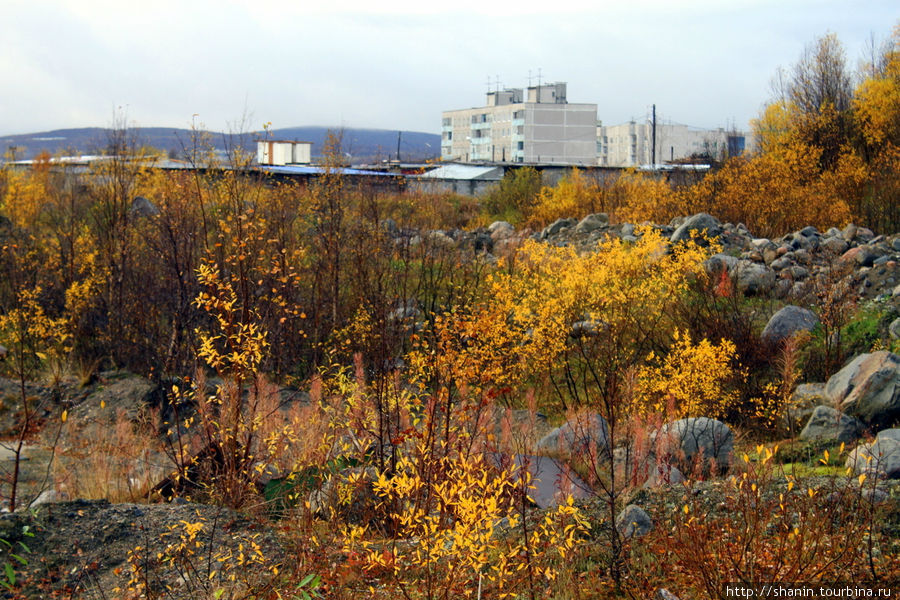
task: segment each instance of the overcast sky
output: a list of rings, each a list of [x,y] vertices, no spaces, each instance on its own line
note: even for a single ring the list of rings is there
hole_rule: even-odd
[[[900,19],[898,0],[812,1],[776,0],[540,1],[458,0],[454,2],[400,1],[156,0],[142,3],[119,0],[0,0],[0,134],[26,133],[60,128],[110,125],[117,109],[131,125],[185,127],[195,120],[213,129],[239,129],[243,114],[249,117],[245,130],[256,130],[269,121],[274,128],[307,125],[363,127],[439,132],[441,111],[483,105],[487,79],[499,76],[501,87],[523,87],[541,71],[542,81],[567,81],[569,101],[596,103],[603,123],[615,124],[646,116],[654,102],[661,119],[702,127],[745,126],[769,96],[771,78],[779,66],[792,66],[806,45],[830,30],[838,35],[854,68],[865,52],[870,34],[883,41]]]

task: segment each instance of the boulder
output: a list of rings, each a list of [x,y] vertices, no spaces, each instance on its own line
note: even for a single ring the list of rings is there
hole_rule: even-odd
[[[881,430],[876,436],[876,440],[883,439],[891,439],[900,442],[900,428],[890,428],[892,429]]]
[[[739,261],[737,257],[722,253],[718,253],[708,258],[704,263],[704,267],[707,273],[714,276],[720,275],[724,272],[728,272],[730,274],[737,266]]]
[[[560,218],[555,221],[542,230],[539,239],[544,240],[561,232],[577,224],[576,220],[571,218]]]
[[[308,499],[310,510],[315,514],[328,518],[332,518],[332,511],[350,523],[367,523],[375,513],[376,506],[378,499],[372,484],[378,478],[376,470],[372,467],[352,467],[335,474],[323,482],[321,488],[311,492]]]
[[[442,231],[438,230],[434,230],[426,234],[425,238],[433,248],[452,248],[456,246],[456,242],[453,238]]]
[[[511,470],[513,482],[519,483],[522,471],[527,470],[530,476],[528,496],[540,510],[552,508],[566,503],[570,496],[575,500],[593,497],[593,492],[588,484],[566,465],[554,459],[544,456],[527,455],[517,454],[510,456],[498,454],[490,454],[489,459],[496,467]]]
[[[891,339],[895,340],[900,339],[900,317],[891,322],[888,329]]]
[[[653,528],[653,522],[647,513],[640,507],[634,504],[630,504],[623,509],[616,518],[615,523],[616,528],[620,535],[627,539],[634,537],[641,537],[650,532]]]
[[[694,234],[699,234],[705,231],[707,237],[712,238],[720,236],[722,230],[720,221],[707,213],[698,213],[689,218],[675,230],[670,239],[673,244],[691,239]]]
[[[848,443],[856,441],[861,435],[865,428],[864,424],[852,417],[847,416],[828,406],[816,406],[808,422],[800,434],[800,439],[807,440],[831,440]]]
[[[839,262],[845,264],[855,264],[862,267],[871,267],[874,263],[876,259],[883,255],[883,253],[870,246],[857,246],[848,250],[839,258]]]
[[[830,377],[825,386],[825,394],[832,405],[836,405],[842,401],[850,392],[854,388],[853,380],[858,373],[860,365],[868,356],[868,354],[862,354],[855,357],[847,364],[836,373]]]
[[[609,443],[608,426],[606,421],[600,414],[582,414],[570,420],[561,426],[552,430],[538,442],[537,447],[539,451],[555,453],[565,457],[576,455],[590,456],[596,447],[597,454],[609,452]]]
[[[395,238],[399,236],[401,232],[395,220],[390,218],[382,220],[380,224],[382,230],[386,232],[390,237]]]
[[[763,342],[772,345],[777,345],[800,331],[811,331],[820,322],[815,313],[808,309],[790,305],[784,307],[773,315],[769,320],[762,333],[761,337]]]
[[[856,473],[890,479],[900,479],[900,441],[890,438],[877,438],[873,443],[861,445],[851,452],[847,459],[845,466],[851,469]]]
[[[891,426],[900,418],[900,356],[886,351],[879,351],[858,356],[830,379],[825,389],[834,406],[847,415],[855,417],[867,425],[879,429]]]
[[[730,464],[733,451],[734,439],[732,431],[725,423],[706,417],[695,417],[678,420],[664,425],[656,435],[662,438],[663,446],[676,461],[677,466],[683,470],[692,471],[696,462],[702,461],[703,464],[714,462],[718,470],[725,470]]]
[[[605,213],[595,213],[585,217],[576,225],[574,230],[576,234],[587,234],[607,226],[609,225],[609,216]]]
[[[743,293],[747,295],[762,295],[771,291],[775,284],[776,278],[774,271],[765,267],[764,265],[747,260],[740,260],[735,268],[738,289]]]
[[[676,485],[684,482],[684,477],[680,470],[676,467],[665,463],[659,463],[650,469],[649,477],[644,484],[644,488],[658,488],[672,485]]]
[[[825,383],[807,383],[798,385],[792,395],[790,404],[786,411],[786,426],[793,431],[794,427],[807,421],[812,414],[815,407],[821,405],[825,405],[829,403],[828,398],[825,392]]]
[[[837,237],[830,237],[823,241],[821,245],[834,254],[841,255],[846,252],[849,246],[845,240]]]
[[[512,237],[515,233],[515,228],[509,223],[505,221],[495,221],[488,226],[488,232],[493,240],[496,241]]]
[[[149,217],[158,215],[160,212],[158,208],[149,200],[143,196],[136,196],[133,200],[129,212],[136,217]]]

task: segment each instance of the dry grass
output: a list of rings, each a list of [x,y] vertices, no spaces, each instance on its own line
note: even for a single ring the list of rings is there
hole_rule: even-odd
[[[71,498],[96,499],[107,499],[111,502],[139,502],[148,500],[150,489],[170,472],[171,466],[165,456],[161,443],[152,429],[132,422],[123,409],[117,415],[112,427],[105,423],[95,423],[70,428],[59,442],[52,472],[56,489]]]

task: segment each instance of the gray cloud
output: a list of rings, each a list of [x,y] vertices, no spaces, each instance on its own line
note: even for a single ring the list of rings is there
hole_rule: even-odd
[[[540,66],[544,80],[568,80],[570,102],[597,102],[601,120],[610,124],[643,117],[654,102],[663,118],[704,127],[747,124],[767,98],[769,81],[778,66],[793,64],[806,44],[830,30],[845,43],[850,64],[854,66],[870,34],[886,38],[900,16],[895,2],[873,0],[862,3],[760,0],[614,3],[568,2],[557,12],[506,2],[481,3],[462,0],[452,12],[407,1],[379,11],[370,3],[340,3],[310,8],[299,3],[261,2],[164,1],[143,5],[102,0],[87,2],[6,0],[0,28],[0,133],[8,134],[66,127],[110,125],[115,107],[122,107],[130,121],[143,126],[187,126],[195,112],[209,128],[226,128],[248,110],[254,130],[267,121],[278,127],[310,124],[437,131],[441,110],[481,105],[487,77],[498,75],[504,85],[521,87]]]

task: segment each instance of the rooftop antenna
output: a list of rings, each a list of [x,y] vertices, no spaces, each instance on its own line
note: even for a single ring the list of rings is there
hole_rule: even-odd
[[[531,69],[529,69],[528,74],[528,87],[531,87],[532,81],[532,73]]]
[[[491,92],[491,79],[490,75],[487,75],[486,82],[487,89],[487,93],[490,94]]]
[[[495,75],[495,88],[498,93],[500,90],[500,80],[499,75]]]
[[[541,102],[540,96],[541,86],[541,68],[538,68],[537,81],[537,103]]]

